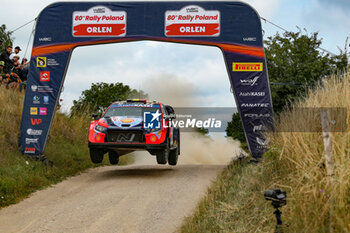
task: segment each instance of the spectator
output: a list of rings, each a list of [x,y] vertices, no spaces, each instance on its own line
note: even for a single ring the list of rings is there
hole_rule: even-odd
[[[0,61],[0,84],[4,83],[7,84],[7,80],[10,76],[10,75],[5,73],[3,69],[5,64],[5,62],[4,61]]]
[[[26,85],[29,69],[30,62],[25,58],[23,58],[22,61],[22,80],[24,88],[26,87]]]
[[[21,50],[19,46],[16,46],[14,50],[14,53],[13,53],[8,57],[12,60],[15,55],[19,55],[19,53]]]
[[[21,64],[20,65],[19,57],[20,59],[19,55],[15,55],[12,60],[13,64],[13,66],[11,70],[11,76],[13,72],[14,73],[18,75],[20,79],[21,78],[22,80],[22,68],[23,68]]]
[[[0,61],[4,61],[5,62],[4,67],[4,69],[3,67],[5,73],[10,73],[11,69],[13,65],[12,60],[8,57],[11,55],[12,51],[12,46],[10,45],[8,46],[7,46],[5,50],[1,53],[0,57]]]

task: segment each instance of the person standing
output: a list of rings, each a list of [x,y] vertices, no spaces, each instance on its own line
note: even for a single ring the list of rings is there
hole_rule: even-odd
[[[5,50],[0,54],[0,61],[4,61],[5,62],[4,67],[4,69],[3,67],[5,73],[10,73],[12,66],[13,68],[13,63],[11,59],[9,58],[12,52],[12,46],[10,45],[8,46],[7,46]]]
[[[8,57],[12,60],[15,55],[19,55],[19,53],[21,50],[22,49],[18,46],[16,46],[13,53]]]

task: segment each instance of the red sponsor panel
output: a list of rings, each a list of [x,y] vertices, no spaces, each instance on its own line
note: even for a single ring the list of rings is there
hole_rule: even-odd
[[[25,147],[25,149],[24,153],[29,154],[34,154],[36,151],[36,149],[31,147]]]
[[[170,36],[189,36],[196,35],[203,36],[207,35],[210,36],[219,33],[219,24],[173,24],[166,27],[167,35]]]
[[[38,125],[42,123],[42,119],[31,118],[31,124],[34,125]]]
[[[74,27],[74,31],[73,35],[76,36],[119,36],[125,34],[125,24],[81,24]]]
[[[50,71],[41,71],[40,74],[40,81],[49,82],[50,80]]]

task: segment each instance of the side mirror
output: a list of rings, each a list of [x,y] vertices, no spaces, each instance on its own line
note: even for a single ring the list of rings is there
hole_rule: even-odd
[[[98,114],[94,113],[93,112],[92,116],[94,120],[98,120]]]
[[[175,119],[176,117],[175,111],[174,110],[171,106],[167,105],[165,107],[168,114],[168,117],[171,119]]]

